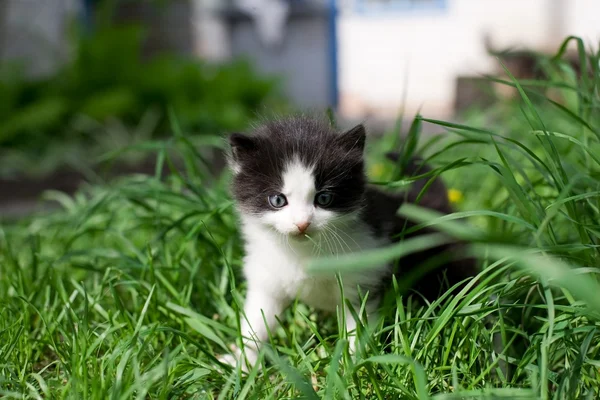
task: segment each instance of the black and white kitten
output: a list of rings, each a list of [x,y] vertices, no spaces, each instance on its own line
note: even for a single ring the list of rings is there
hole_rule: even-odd
[[[276,323],[276,317],[296,298],[315,308],[331,311],[344,306],[338,282],[334,275],[311,276],[305,268],[314,257],[363,251],[389,245],[411,223],[397,216],[396,212],[405,199],[414,199],[424,184],[419,184],[406,196],[386,194],[367,185],[364,169],[365,128],[360,125],[344,133],[337,132],[323,121],[301,116],[269,122],[258,128],[251,136],[236,134],[230,136],[230,166],[233,172],[233,191],[241,221],[245,245],[244,274],[248,283],[241,332],[245,340],[246,360],[250,366],[255,363],[259,344],[267,339],[267,333]],[[358,311],[360,305],[359,286],[362,294],[369,292],[366,312],[369,320],[374,320],[385,287],[393,272],[406,273],[433,254],[418,253],[401,260],[397,272],[389,264],[365,271],[342,273],[343,294]],[[474,274],[473,266],[449,261],[423,280],[417,289],[430,298],[439,293],[441,272],[451,285]],[[444,185],[436,180],[421,201],[421,205],[445,212],[450,212]],[[350,347],[353,352],[356,322],[346,308],[346,328],[349,334]],[[234,355],[224,357],[223,361],[233,364],[241,357],[239,348]]]

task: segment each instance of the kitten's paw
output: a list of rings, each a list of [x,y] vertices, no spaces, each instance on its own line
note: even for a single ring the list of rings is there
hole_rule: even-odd
[[[218,361],[223,364],[227,365],[235,369],[239,361],[243,359],[241,351],[237,346],[232,345],[230,348],[232,352],[229,354],[221,355],[217,357]],[[243,369],[245,363],[241,365]]]
[[[223,364],[231,366],[234,369],[237,365],[237,359],[234,355],[230,354],[225,354],[227,355],[222,355],[217,357],[218,361]]]
[[[237,346],[231,346],[232,352],[231,354],[222,355],[217,358],[221,363],[231,366],[232,368],[236,368],[241,361],[241,371],[247,374],[257,361],[257,352],[247,347],[246,346],[244,354]]]

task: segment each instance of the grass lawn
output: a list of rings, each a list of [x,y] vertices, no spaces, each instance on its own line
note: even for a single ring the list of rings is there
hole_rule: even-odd
[[[437,120],[441,134],[429,139],[419,138],[419,116],[402,144],[396,143],[397,132],[369,145],[369,174],[373,181],[395,188],[408,184],[393,165],[381,161],[385,150],[401,148],[404,154],[421,153],[447,183],[458,212],[442,218],[415,207],[398,210],[468,241],[480,261],[481,273],[457,296],[444,295],[433,304],[424,304],[417,293],[390,296],[385,319],[378,327],[378,336],[360,335],[358,355],[351,357],[338,320],[320,314],[298,302],[286,311],[264,350],[262,365],[245,374],[219,364],[216,358],[236,340],[245,286],[240,278],[241,246],[236,218],[228,192],[228,176],[211,177],[194,145],[176,129],[174,138],[148,146],[159,162],[155,176],[129,176],[104,185],[86,187],[72,198],[56,192],[46,195],[62,204],[61,211],[0,225],[0,397],[10,399],[33,398],[114,399],[146,398],[273,399],[289,398],[404,399],[430,398],[597,399],[600,395],[600,287],[598,283],[600,223],[600,90],[599,55],[580,52],[587,62],[581,76],[558,59],[545,63],[549,75],[546,81],[514,83],[516,98],[470,114],[461,125]],[[364,254],[346,264],[346,268],[368,268],[374,254]],[[405,241],[393,251],[410,251],[422,243]],[[185,161],[178,169],[170,160],[174,151]],[[172,174],[161,177],[162,165],[170,166]],[[328,267],[329,259],[314,268]]]

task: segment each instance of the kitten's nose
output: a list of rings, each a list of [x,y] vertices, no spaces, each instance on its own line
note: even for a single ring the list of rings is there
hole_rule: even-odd
[[[298,228],[301,234],[305,233],[305,232],[308,228],[310,226],[310,222],[304,222],[300,223],[297,223],[296,225]]]

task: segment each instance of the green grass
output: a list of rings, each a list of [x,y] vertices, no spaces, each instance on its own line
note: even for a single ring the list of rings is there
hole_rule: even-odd
[[[360,352],[352,359],[336,318],[329,318],[299,303],[287,310],[263,354],[262,369],[254,368],[247,376],[219,364],[216,359],[236,339],[245,284],[240,280],[241,246],[236,219],[227,189],[227,176],[210,177],[201,156],[184,134],[152,145],[161,172],[163,164],[170,167],[170,176],[129,176],[104,185],[89,186],[73,197],[53,193],[47,195],[62,204],[61,210],[0,227],[0,395],[4,398],[74,398],[78,399],[135,398],[326,398],[405,399],[427,398],[594,399],[600,397],[600,287],[598,279],[600,112],[598,54],[584,54],[593,70],[590,76],[578,77],[558,58],[546,64],[550,78],[544,82],[506,82],[518,88],[517,99],[479,112],[460,125],[437,120],[442,134],[430,139],[419,138],[419,116],[403,145],[396,143],[397,132],[371,146],[369,166],[374,180],[391,187],[405,186],[397,166],[382,163],[381,151],[400,147],[405,155],[420,152],[453,189],[464,195],[454,215],[442,217],[412,206],[398,211],[469,241],[483,272],[456,296],[444,295],[433,304],[423,304],[418,295],[390,296],[385,319],[377,328],[381,335],[360,336]],[[406,241],[381,253],[360,255],[347,268],[367,268],[374,258],[413,250],[428,243]],[[549,90],[562,95],[558,106],[544,96]],[[173,152],[185,161],[179,170],[171,161]]]

